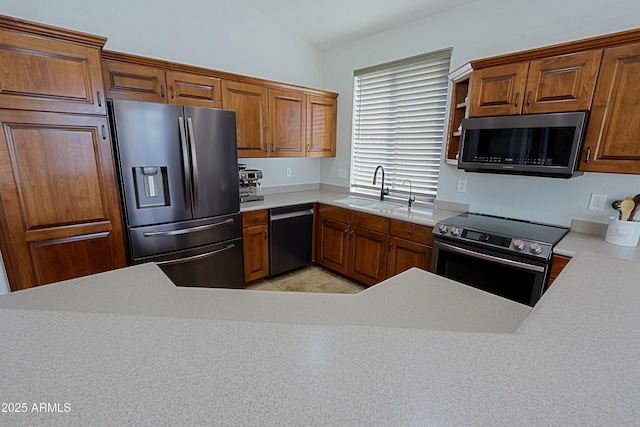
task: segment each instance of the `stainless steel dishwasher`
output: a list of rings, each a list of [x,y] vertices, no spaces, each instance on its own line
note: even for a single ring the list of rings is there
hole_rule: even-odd
[[[305,266],[311,262],[312,250],[313,216],[313,203],[269,209],[270,222],[269,227],[269,258],[270,276],[281,274]]]

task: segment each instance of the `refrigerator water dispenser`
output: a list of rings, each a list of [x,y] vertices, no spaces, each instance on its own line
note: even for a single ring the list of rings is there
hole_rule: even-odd
[[[133,170],[135,182],[137,208],[146,208],[162,206],[169,206],[169,201],[168,186],[166,185],[167,167],[147,166],[143,167],[134,167]]]

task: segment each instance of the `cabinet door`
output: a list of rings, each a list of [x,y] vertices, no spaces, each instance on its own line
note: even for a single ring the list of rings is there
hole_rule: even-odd
[[[269,273],[268,235],[268,225],[259,225],[243,228],[243,244],[244,266],[244,282],[248,282],[266,277]]]
[[[640,43],[635,43],[607,49],[604,53],[581,158],[580,169],[586,171],[640,174],[640,103]]]
[[[394,237],[389,240],[389,249],[387,267],[387,277],[391,277],[411,268],[416,267],[427,271],[430,269],[432,248],[428,246],[399,238]]]
[[[120,209],[107,123],[105,118],[29,112],[2,111],[0,117],[3,131],[0,135],[0,196],[2,203],[0,218],[3,240],[3,251],[12,289],[16,290],[91,274],[125,266],[126,260]]]
[[[188,73],[171,71],[166,71],[166,78],[168,90],[168,103],[210,108],[222,108],[221,91],[221,80],[216,78]]]
[[[335,157],[336,153],[336,130],[337,100],[333,98],[314,96],[309,95],[307,103],[307,156],[312,157]]]
[[[281,157],[305,157],[305,145],[306,133],[305,123],[306,121],[306,105],[305,94],[297,92],[271,89],[269,89],[269,139],[271,147],[270,156]]]
[[[472,78],[469,117],[508,115],[513,115],[521,113],[529,64],[525,62],[495,66],[477,70],[473,73]]]
[[[131,100],[166,103],[166,83],[164,70],[148,66],[117,61],[107,60],[103,60],[103,73],[108,97],[115,99]]]
[[[222,105],[224,109],[236,111],[237,142],[238,146],[238,157],[266,157],[268,153],[268,95],[267,88],[257,85],[226,80],[222,81]]]
[[[318,240],[319,247],[317,255],[317,260],[319,264],[338,272],[346,274],[348,270],[349,250],[349,225],[345,223],[336,221],[325,217],[321,217],[318,226],[319,239]]]
[[[350,246],[348,276],[363,283],[370,285],[378,283],[386,278],[387,255],[389,235],[352,226],[349,234]]]
[[[530,63],[523,109],[524,114],[590,110],[602,54],[602,50],[591,51],[559,56],[532,61]]]
[[[99,49],[72,43],[42,38],[0,30],[0,84],[0,102],[2,108],[91,114],[106,114],[106,109],[101,69]]]

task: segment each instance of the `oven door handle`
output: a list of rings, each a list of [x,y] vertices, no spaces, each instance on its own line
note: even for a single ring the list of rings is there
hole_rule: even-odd
[[[545,266],[539,266],[494,256],[477,252],[441,242],[437,242],[436,245],[452,252],[470,256],[479,259],[499,264],[513,267],[535,272],[541,273],[545,271]]]

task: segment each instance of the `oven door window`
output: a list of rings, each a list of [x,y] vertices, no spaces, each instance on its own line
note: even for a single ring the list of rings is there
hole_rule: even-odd
[[[463,254],[440,248],[437,252],[437,259],[435,273],[453,280],[527,305],[533,306],[541,296],[545,277],[544,272],[533,271],[489,261],[469,255]]]

